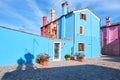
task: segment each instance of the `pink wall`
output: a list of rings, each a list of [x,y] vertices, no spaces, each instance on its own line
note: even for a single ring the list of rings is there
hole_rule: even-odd
[[[103,54],[112,55],[120,55],[120,50],[119,49],[120,45],[119,40],[120,42],[119,37],[120,27],[119,29],[120,26],[113,26],[115,27],[110,27],[102,28],[101,31],[101,36],[102,40],[101,38],[102,44],[102,50]]]

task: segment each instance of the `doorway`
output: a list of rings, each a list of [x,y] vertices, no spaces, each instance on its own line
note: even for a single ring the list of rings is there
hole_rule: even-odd
[[[61,56],[61,52],[60,54],[61,48],[60,50],[61,46],[60,48],[61,44],[59,43],[54,43],[54,61],[59,61]]]

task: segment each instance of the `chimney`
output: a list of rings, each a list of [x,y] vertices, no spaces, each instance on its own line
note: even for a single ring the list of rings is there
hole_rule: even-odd
[[[110,17],[107,17],[106,20],[106,25],[109,26],[111,25],[110,21]]]
[[[47,16],[43,16],[43,25],[44,27],[47,23]]]
[[[55,19],[55,10],[53,9],[51,9],[51,21],[54,21]]]
[[[63,4],[62,2],[62,13],[63,15],[67,14],[68,10],[68,2],[64,2]]]

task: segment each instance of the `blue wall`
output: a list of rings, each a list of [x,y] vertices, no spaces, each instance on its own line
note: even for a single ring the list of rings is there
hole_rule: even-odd
[[[60,18],[58,21],[58,38],[60,38],[61,40],[62,36],[62,23],[61,25],[62,21]]]
[[[61,51],[60,54],[61,52],[60,56],[61,54],[60,60],[65,60],[64,56],[66,55],[64,54],[71,54],[72,53],[72,49],[70,49],[74,46],[73,45],[72,41],[68,40],[50,40],[50,42],[49,42],[51,46],[50,45],[49,52],[51,56],[51,60],[54,61],[54,48],[53,50],[54,46],[54,43],[60,43],[61,45],[60,50],[61,48]]]
[[[65,36],[66,26],[66,20],[65,16],[62,16],[58,21],[58,32],[59,30],[58,35],[59,37],[57,38],[65,38],[66,34]]]
[[[26,33],[14,30],[4,28],[0,27],[0,66],[6,65],[17,64],[20,59],[21,59],[28,62],[35,62],[36,56],[40,53],[48,53],[50,56],[50,61],[53,61],[54,57],[53,59],[54,54],[53,50],[53,46],[55,42],[60,42],[62,46],[61,49],[61,55],[60,60],[64,60],[64,55],[68,53],[71,54],[71,48],[73,44],[72,45],[72,41],[64,40],[49,40],[46,38],[39,36]],[[30,54],[29,58],[27,60],[25,57],[26,54]]]
[[[67,6],[63,6],[65,7],[62,7],[62,15],[68,14],[67,13]]]
[[[96,20],[96,18],[94,17],[91,18],[91,22],[92,20],[91,26],[93,26],[92,29],[92,45],[93,43],[92,48],[92,54],[93,52],[92,57],[97,56],[95,57],[99,57],[101,53],[100,40],[100,21]],[[92,14],[90,15],[92,16]],[[96,46],[97,46],[97,47],[96,48]]]
[[[64,38],[69,39],[73,39],[73,35],[74,21],[74,15],[72,14],[67,14],[69,15],[65,15],[61,17],[58,21],[58,35],[59,37],[57,38]]]
[[[59,38],[61,38],[72,39],[73,41],[74,50],[73,54],[74,53],[80,52],[78,50],[78,43],[84,43],[85,45],[85,49],[84,53],[86,58],[99,57],[100,55],[100,19],[89,10],[87,9],[83,9],[85,10],[81,10],[71,13],[70,13],[67,15],[62,16],[58,21],[59,25],[58,26],[59,34]],[[82,13],[86,14],[87,17],[86,18],[88,19],[84,20],[80,19],[80,13]],[[82,26],[83,28],[83,33],[81,36],[79,33],[79,29],[80,31],[79,27]]]
[[[25,60],[26,60],[24,56],[25,56],[25,54],[29,53],[33,55],[35,57],[31,60],[34,61],[35,61],[35,59],[38,53],[48,53],[48,47],[45,46],[48,46],[48,39],[38,36],[34,35],[27,34],[22,32],[17,31],[4,28],[1,28],[0,26],[0,58],[1,56],[0,61],[0,65],[16,64],[19,59],[21,58]]]
[[[50,56],[50,61],[53,61],[54,59],[54,43],[60,43],[61,45],[60,50],[61,50],[60,54],[61,52],[60,60],[65,60],[64,56],[66,55],[64,54],[72,54],[78,52],[78,43],[84,43],[85,45],[85,49],[84,53],[86,58],[99,57],[100,55],[100,19],[93,15],[92,12],[86,9],[85,10],[81,10],[73,13],[69,13],[68,15],[65,15],[58,20],[58,34],[59,38],[66,38],[64,39],[50,40],[46,38],[28,33],[22,32],[16,30],[12,30],[4,27],[0,27],[0,65],[4,65],[17,64],[17,62],[21,60],[21,59],[28,62],[35,62],[36,56],[40,53],[48,53]],[[80,19],[80,12],[81,12],[87,15],[87,17],[86,21]],[[79,32],[79,27],[82,26],[84,31],[83,35],[80,35]],[[28,55],[29,54],[28,58],[27,60],[25,56]],[[70,40],[65,40],[68,39]]]
[[[66,33],[65,35],[66,31],[66,19],[64,15],[61,19],[62,20],[61,24],[62,30],[61,35],[62,33],[61,38],[66,38]]]
[[[75,15],[75,34],[74,45],[74,49],[75,53],[78,52],[78,43],[83,43],[85,44],[85,48],[84,53],[86,58],[97,57],[101,56],[100,55],[100,23],[99,25],[100,19],[95,17],[95,15],[93,15],[90,11],[86,10],[78,12],[75,12],[74,17]],[[85,20],[80,19],[80,12],[84,13],[85,15],[86,13],[87,19]],[[79,33],[79,27],[82,26],[83,28],[84,33],[81,35]]]
[[[70,14],[66,16],[66,31],[65,32],[67,40],[68,39],[73,39],[73,34],[74,28],[73,30],[74,26],[74,16],[72,12],[71,14]]]

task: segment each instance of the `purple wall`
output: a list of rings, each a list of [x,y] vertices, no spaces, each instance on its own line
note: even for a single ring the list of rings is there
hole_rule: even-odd
[[[120,40],[119,36],[120,38],[119,34],[120,30],[120,26],[113,26],[115,27],[111,26],[109,27],[107,27],[101,28],[101,39],[102,43],[101,41],[102,45],[102,53],[106,55],[111,55],[120,56]]]

